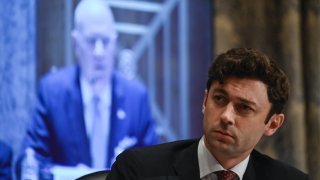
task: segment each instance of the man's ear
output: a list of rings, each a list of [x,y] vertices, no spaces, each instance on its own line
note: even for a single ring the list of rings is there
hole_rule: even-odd
[[[202,113],[204,114],[206,102],[207,101],[208,93],[207,88],[204,93],[204,97],[202,107]]]
[[[272,116],[266,125],[266,127],[264,133],[265,136],[270,136],[274,134],[278,129],[279,128],[281,127],[284,121],[285,117],[283,113],[279,113],[281,114],[276,114],[272,115]]]

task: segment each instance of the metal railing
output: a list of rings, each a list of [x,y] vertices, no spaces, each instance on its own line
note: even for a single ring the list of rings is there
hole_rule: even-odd
[[[184,0],[165,0],[161,2],[139,1],[129,0],[107,0],[113,9],[118,9],[132,11],[139,13],[143,13],[154,14],[148,23],[144,24],[133,22],[116,22],[116,27],[120,35],[123,34],[127,35],[138,36],[138,39],[130,49],[124,49],[119,51],[119,64],[118,68],[129,78],[137,78],[142,79],[139,73],[137,73],[137,65],[143,58],[143,54],[147,54],[146,59],[147,63],[145,83],[149,91],[153,113],[158,126],[158,133],[163,136],[166,141],[187,138],[189,135],[189,114],[188,109],[189,105],[188,92],[189,94],[188,77],[189,60],[188,57],[188,20],[187,11],[188,1]],[[178,56],[177,65],[178,69],[173,69],[171,62],[172,60],[172,44],[177,42],[177,52]],[[160,71],[162,75],[162,82],[157,82],[156,75],[158,69],[156,59],[158,54],[161,54],[162,68]],[[173,11],[176,11],[177,22],[177,35],[172,35],[171,32],[173,15]],[[173,76],[178,79],[178,97],[174,97],[172,86],[174,82],[172,80]],[[156,48],[158,35],[161,31],[162,48]],[[161,89],[162,105],[157,100],[157,96]],[[173,114],[175,115],[179,119],[174,119]],[[173,126],[173,122],[179,125]],[[179,72],[175,75],[173,72]],[[172,109],[176,109],[174,113]]]

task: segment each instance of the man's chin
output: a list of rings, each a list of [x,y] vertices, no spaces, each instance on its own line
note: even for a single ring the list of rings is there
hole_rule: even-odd
[[[216,149],[227,150],[231,145],[232,147],[232,142],[229,140],[222,139],[218,139],[215,137],[213,138],[207,143],[210,148]]]
[[[110,74],[106,73],[108,72],[103,71],[102,72],[98,72],[94,73],[94,74],[91,79],[94,81],[104,81],[110,79]]]

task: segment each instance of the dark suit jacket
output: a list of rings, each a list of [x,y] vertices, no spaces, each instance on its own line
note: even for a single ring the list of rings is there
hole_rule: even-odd
[[[73,166],[82,163],[90,166],[91,162],[89,142],[86,132],[84,118],[83,106],[81,94],[78,66],[71,66],[49,74],[42,78],[39,84],[38,98],[36,104],[34,116],[28,129],[24,144],[24,148],[31,147],[35,149],[39,159],[44,159],[52,163],[69,166]],[[155,132],[155,127],[151,114],[149,105],[147,92],[143,85],[134,80],[128,80],[115,71],[112,80],[112,102],[111,113],[110,136],[108,150],[108,158],[106,161],[109,168],[113,158],[116,154],[115,149],[125,137],[136,138],[137,142],[132,146],[124,146],[125,148],[140,147],[154,144],[158,142],[158,138]]]
[[[112,167],[112,169],[107,178],[107,180],[195,180],[200,179],[199,166],[198,162],[197,151],[199,140],[185,140],[139,149],[129,150],[124,152],[118,156],[116,161]],[[244,175],[243,180],[303,180],[308,179],[307,175],[300,171],[290,166],[262,154],[254,150],[251,154],[247,168]]]
[[[11,178],[12,156],[13,158],[12,150],[9,146],[4,143],[0,141],[0,179],[3,180],[9,180],[13,178]]]

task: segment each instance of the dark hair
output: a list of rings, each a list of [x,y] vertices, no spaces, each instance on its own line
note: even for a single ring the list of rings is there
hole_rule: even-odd
[[[286,75],[275,62],[264,53],[260,51],[250,48],[235,48],[229,50],[225,53],[219,55],[212,64],[209,69],[208,73],[207,88],[208,91],[213,81],[217,81],[223,83],[225,79],[229,77],[250,78],[256,79],[261,81],[267,85],[267,90],[268,98],[272,105],[268,116],[267,117],[266,122],[274,113],[278,114],[282,112],[285,105],[288,99],[289,93],[289,83],[288,79]]]

